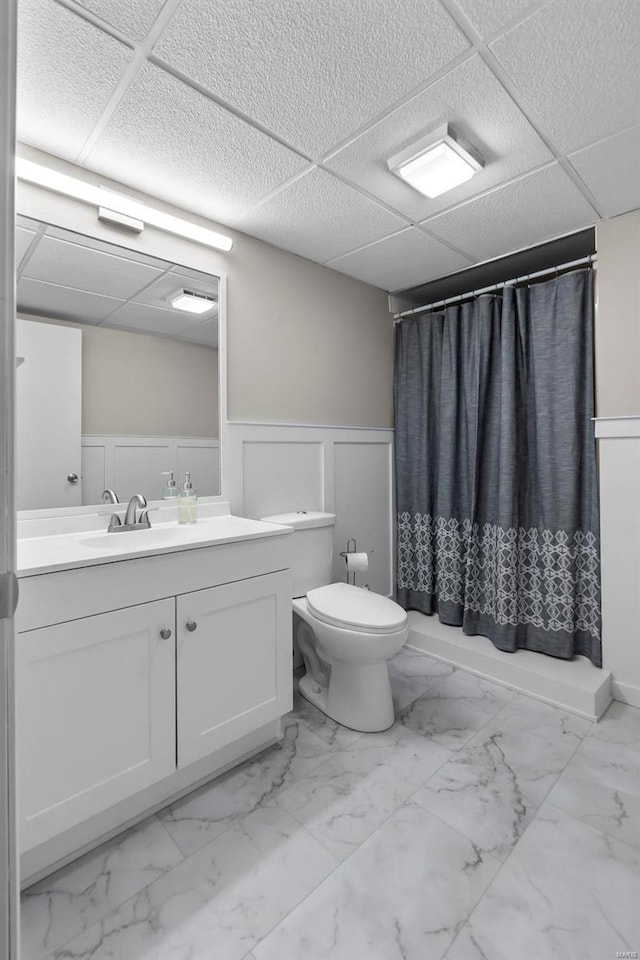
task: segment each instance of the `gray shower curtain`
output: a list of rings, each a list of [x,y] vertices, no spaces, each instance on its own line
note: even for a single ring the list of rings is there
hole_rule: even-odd
[[[601,666],[598,510],[594,428],[592,271],[586,268],[526,287],[505,287],[501,293],[481,296],[438,312],[400,321],[396,326],[395,381],[395,446],[397,513],[397,600],[406,608],[437,614],[444,623],[461,626],[466,634],[487,636],[501,650],[524,648],[564,658],[582,654]]]

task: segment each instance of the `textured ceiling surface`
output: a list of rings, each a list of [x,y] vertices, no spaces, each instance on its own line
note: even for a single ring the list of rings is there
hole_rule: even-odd
[[[19,0],[18,140],[389,291],[404,289],[640,207],[640,2],[634,0],[149,0]],[[485,158],[485,167],[471,181],[431,201],[387,171],[387,158],[446,121]],[[144,327],[143,303],[129,318]]]
[[[170,305],[170,297],[185,288],[218,299],[218,282],[216,278],[132,251],[19,216],[16,233],[17,308],[20,313],[162,336],[216,347],[218,342],[217,307],[200,317],[177,310]]]

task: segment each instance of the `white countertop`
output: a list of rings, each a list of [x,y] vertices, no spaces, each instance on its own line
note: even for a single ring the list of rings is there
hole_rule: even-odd
[[[19,539],[17,547],[17,577],[22,578],[63,570],[115,562],[121,560],[176,552],[248,540],[284,535],[292,532],[292,528],[226,514],[198,520],[196,524],[180,525],[176,522],[154,524],[149,530],[108,533],[104,530],[69,533]]]

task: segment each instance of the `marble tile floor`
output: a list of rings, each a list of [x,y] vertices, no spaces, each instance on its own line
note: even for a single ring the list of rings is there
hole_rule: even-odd
[[[22,960],[339,960],[607,960],[640,947],[640,710],[614,702],[597,725],[419,654],[404,649],[390,664],[398,722],[384,734],[360,734],[338,726],[297,695],[281,742],[24,892],[22,903]]]

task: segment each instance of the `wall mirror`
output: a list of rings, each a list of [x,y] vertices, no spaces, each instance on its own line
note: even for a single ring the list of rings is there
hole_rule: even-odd
[[[19,215],[16,236],[17,291],[16,358],[16,490],[18,511],[80,507],[98,504],[105,487],[114,489],[123,503],[140,491],[151,501],[162,498],[165,471],[173,471],[179,487],[190,470],[198,496],[220,495],[219,309],[220,281],[217,277]]]

